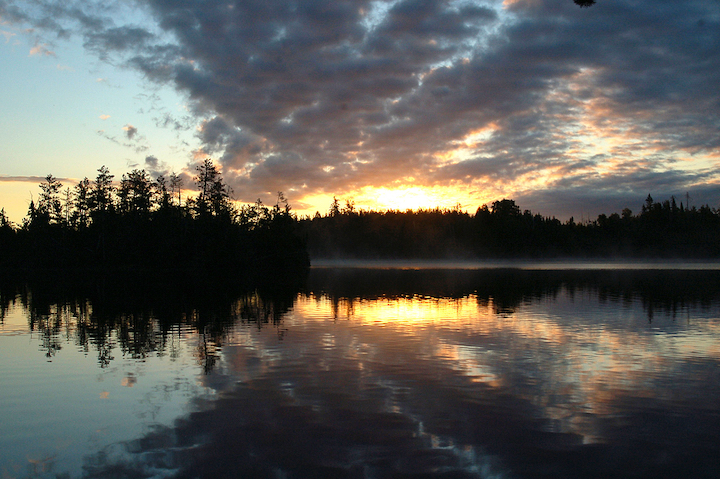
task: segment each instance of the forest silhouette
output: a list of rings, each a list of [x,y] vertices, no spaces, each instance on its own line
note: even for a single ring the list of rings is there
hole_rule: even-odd
[[[28,214],[20,226],[12,224],[0,209],[0,267],[38,271],[63,268],[85,271],[192,271],[196,273],[228,272],[250,274],[266,271],[301,271],[309,266],[311,259],[392,259],[577,258],[684,258],[711,259],[720,256],[720,211],[705,205],[699,208],[671,199],[657,203],[649,194],[637,215],[627,207],[621,213],[601,214],[595,220],[576,223],[573,218],[565,221],[520,209],[513,199],[503,199],[479,207],[473,215],[457,208],[377,211],[356,209],[352,199],[342,205],[335,197],[326,213],[298,218],[281,192],[270,208],[260,201],[238,207],[231,199],[231,191],[210,158],[196,168],[195,184],[198,194],[182,198],[179,177],[151,179],[147,172],[137,169],[123,175],[117,186],[107,168],[102,166],[93,182],[86,178],[72,188],[66,188],[50,174],[40,185],[40,196],[29,204]]]
[[[50,174],[40,185],[41,192],[36,202],[30,201],[28,214],[19,227],[10,223],[3,211],[0,215],[0,243],[3,253],[0,266],[33,270],[68,268],[95,271],[158,271],[177,270],[201,273],[220,271],[241,271],[248,273],[279,268],[302,270],[309,265],[307,250],[297,230],[298,223],[281,193],[275,206],[268,207],[259,200],[254,204],[236,207],[230,198],[230,190],[212,161],[208,159],[198,166],[195,181],[199,194],[182,199],[180,179],[174,175],[167,179],[161,176],[153,182],[146,171],[137,169],[123,175],[117,187],[113,184],[113,176],[105,166],[101,167],[95,180],[82,179],[74,188],[62,190],[63,185]]]
[[[602,214],[594,221],[576,223],[572,217],[565,222],[521,209],[514,200],[504,199],[482,206],[472,215],[457,208],[397,211],[357,211],[350,200],[342,207],[336,198],[331,205],[328,214],[300,220],[300,227],[312,258],[395,259],[472,259],[495,258],[717,258],[720,253],[720,211],[705,205],[699,208],[678,205],[675,198],[656,203],[649,194],[637,216],[627,207],[621,213]]]

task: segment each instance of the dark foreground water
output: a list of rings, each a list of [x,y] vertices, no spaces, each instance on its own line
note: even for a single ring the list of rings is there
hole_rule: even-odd
[[[62,281],[2,283],[0,317],[0,477],[136,477],[563,478],[720,478],[720,270],[524,269],[317,269],[300,282],[277,281],[284,286],[213,288],[184,277],[179,288],[143,284],[138,280],[89,281],[83,287],[62,286]]]

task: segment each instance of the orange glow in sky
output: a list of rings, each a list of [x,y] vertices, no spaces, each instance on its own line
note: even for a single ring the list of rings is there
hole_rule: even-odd
[[[307,16],[286,15],[282,0],[268,0],[267,15],[257,15],[254,2],[208,2],[191,6],[169,3],[166,9],[137,10],[135,3],[117,2],[100,8],[92,2],[11,2],[15,13],[0,17],[0,63],[5,67],[0,78],[0,123],[0,204],[15,224],[23,220],[29,203],[39,192],[36,184],[22,183],[30,177],[94,178],[97,168],[105,164],[118,182],[124,173],[144,168],[152,178],[181,174],[189,190],[198,160],[213,159],[238,202],[273,205],[280,190],[298,215],[327,214],[334,195],[362,210],[460,209],[471,213],[484,204],[509,197],[523,210],[563,219],[639,209],[648,193],[660,200],[689,193],[698,205],[717,207],[720,201],[716,107],[719,96],[711,48],[718,44],[718,2],[668,3],[666,15],[647,16],[650,0],[617,0],[623,9],[600,4],[584,10],[570,0],[502,0],[495,2],[431,2],[433,9],[414,12],[414,3],[372,0],[337,17],[332,9],[310,9]],[[263,38],[254,32],[277,32],[278,37]],[[214,7],[234,12],[216,17]],[[194,21],[176,25],[177,15]],[[139,43],[123,41],[122,31]],[[196,27],[207,33],[199,42]],[[54,21],[47,23],[49,5]],[[287,48],[277,49],[279,39]]]
[[[437,208],[446,209],[454,209],[459,205],[459,210],[474,214],[477,208],[496,199],[493,194],[497,192],[489,189],[487,193],[465,186],[436,186],[402,185],[395,188],[368,186],[353,192],[335,195],[341,208],[345,207],[347,200],[352,201],[356,210],[376,211],[395,210],[400,211]],[[303,206],[294,206],[293,195],[289,194],[290,203],[296,213],[302,216],[313,216],[317,211],[322,215],[327,214],[333,199],[333,195],[316,195],[298,198]]]

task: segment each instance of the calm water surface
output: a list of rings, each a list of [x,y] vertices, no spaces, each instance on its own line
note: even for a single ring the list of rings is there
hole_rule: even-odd
[[[477,477],[481,478],[632,477],[719,477],[720,468],[720,270],[486,269],[481,270],[317,268],[304,280],[290,286],[225,291],[220,294],[157,289],[114,284],[72,289],[33,283],[7,283],[2,290],[0,334],[0,477]]]

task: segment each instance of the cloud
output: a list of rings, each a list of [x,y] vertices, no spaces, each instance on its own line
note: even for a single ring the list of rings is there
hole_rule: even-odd
[[[120,141],[114,136],[109,135],[105,130],[101,129],[96,131],[96,133],[103,138],[113,142],[113,143],[120,144]]]
[[[720,5],[706,0],[604,0],[590,9],[580,9],[570,0],[518,0],[513,2],[456,0],[318,0],[218,1],[180,4],[171,0],[140,1],[133,22],[121,22],[127,16],[103,11],[101,2],[57,3],[45,0],[39,10],[6,2],[0,14],[14,22],[24,22],[57,36],[79,34],[88,50],[110,62],[139,70],[150,80],[172,86],[189,97],[191,118],[178,120],[159,109],[155,124],[177,129],[198,125],[198,154],[216,157],[240,199],[251,201],[264,192],[295,190],[307,194],[350,192],[367,185],[466,186],[540,201],[556,193],[590,201],[584,191],[634,198],[651,186],[669,192],[685,185],[709,189],[718,176],[709,169],[720,154]],[[126,139],[136,141],[137,130],[127,130]],[[603,182],[612,177],[618,186]]]
[[[137,153],[143,153],[149,150],[150,147],[145,136],[138,133],[138,128],[130,124],[127,124],[122,127],[124,139],[118,139],[118,137],[108,133],[103,129],[97,130],[97,134],[102,137],[119,145],[132,149]],[[137,165],[131,164],[131,168]],[[99,118],[103,119],[102,116]]]
[[[124,132],[125,130],[125,134],[129,140],[133,140],[137,134],[138,130],[138,129],[130,124],[127,124],[122,128]]]
[[[37,43],[29,50],[29,56],[33,56],[37,55],[42,56],[51,56],[55,57],[57,55],[53,51],[49,50],[46,44]]]
[[[99,118],[102,120],[106,120],[110,118],[111,116],[107,114],[104,114],[99,116]]]
[[[172,173],[174,173],[172,167],[165,162],[160,160],[156,155],[146,155],[141,163],[127,161],[127,168],[134,170],[135,169],[140,169],[146,171],[152,179],[156,179],[162,175],[167,181]],[[181,178],[182,184],[191,188],[193,185],[192,176],[185,172],[181,172],[176,174]]]
[[[117,51],[123,52],[129,50],[140,49],[144,47],[148,41],[152,39],[153,35],[143,28],[128,26],[116,27],[88,31],[84,36],[84,45],[87,49],[96,53],[101,59],[106,59],[110,53]]]
[[[145,158],[145,165],[149,168],[157,168],[159,161],[157,157],[150,155]]]
[[[167,163],[160,160],[154,155],[147,155],[144,160],[142,167],[144,169],[149,173],[152,178],[156,178],[160,176],[164,176],[167,179],[170,175],[172,173],[171,169]]]
[[[6,31],[0,30],[0,35],[2,35],[5,39],[5,43],[9,43],[10,39],[16,35],[15,33]]]
[[[226,167],[237,169],[252,167],[251,162],[256,161],[272,149],[264,138],[234,126],[221,117],[216,117],[201,123],[198,135],[203,145],[203,149],[208,155],[220,154],[220,162]]]
[[[191,130],[195,124],[195,120],[192,116],[188,115],[179,118],[167,112],[163,112],[160,116],[152,118],[157,128],[168,128],[177,132]]]
[[[0,175],[0,182],[21,182],[40,183],[45,181],[45,177],[39,176],[20,176]],[[66,179],[59,179],[62,181],[66,181]]]

